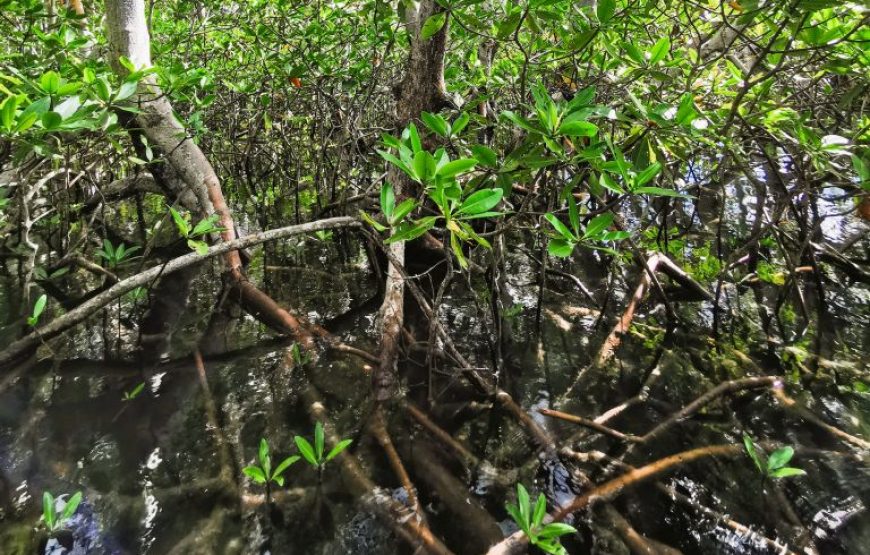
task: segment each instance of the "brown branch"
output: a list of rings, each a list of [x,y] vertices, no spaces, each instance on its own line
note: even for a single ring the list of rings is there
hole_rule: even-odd
[[[168,274],[210,258],[222,255],[228,252],[260,244],[265,242],[336,227],[359,227],[358,221],[349,217],[338,217],[319,221],[269,230],[210,247],[207,253],[203,255],[193,252],[174,259],[162,265],[153,267],[121,281],[70,311],[9,345],[0,354],[0,368],[7,366],[23,357],[42,342],[55,336],[81,322],[119,297],[141,286],[145,286],[161,275]]]

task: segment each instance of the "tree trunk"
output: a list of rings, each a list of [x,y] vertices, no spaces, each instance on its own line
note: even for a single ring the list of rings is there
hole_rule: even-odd
[[[445,10],[434,0],[422,0],[416,7],[408,6],[405,13],[405,19],[410,42],[410,49],[403,79],[396,89],[396,127],[403,128],[419,116],[422,111],[436,112],[449,105],[444,78],[444,58],[449,21],[436,33],[427,39],[422,37],[422,26],[429,17]],[[373,389],[377,401],[384,401],[392,397],[395,390],[399,341],[404,319],[404,283],[399,269],[389,260],[384,298],[379,314],[381,341],[379,356],[380,364],[373,374]],[[412,181],[398,168],[391,166],[388,171],[387,180],[393,187],[398,200],[411,195]],[[391,258],[405,264],[405,246],[403,242],[390,244]]]
[[[237,238],[233,217],[226,203],[216,172],[202,151],[175,117],[170,102],[160,89],[152,75],[140,81],[138,98],[140,113],[127,123],[133,134],[140,132],[146,136],[151,146],[160,152],[169,167],[164,169],[156,168],[155,178],[164,180],[161,184],[179,198],[190,192],[196,198],[201,217],[217,215],[222,228],[221,237],[225,243]],[[127,70],[119,61],[122,56],[130,60],[137,69],[151,67],[150,40],[146,20],[144,0],[106,0],[106,23],[111,65],[117,73],[124,75]],[[255,307],[254,315],[271,327],[282,332],[290,331],[299,337],[305,347],[313,346],[312,335],[300,326],[297,319],[248,281],[243,272],[241,259],[236,249],[226,253],[224,258],[231,280],[237,285],[242,297],[242,305]]]

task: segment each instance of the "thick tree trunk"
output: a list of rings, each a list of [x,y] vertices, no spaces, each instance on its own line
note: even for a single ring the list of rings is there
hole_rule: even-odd
[[[201,217],[217,215],[222,228],[221,237],[225,243],[237,238],[233,217],[227,205],[217,176],[212,166],[198,145],[188,136],[184,127],[175,117],[170,102],[162,93],[153,76],[147,76],[140,83],[138,100],[140,112],[130,123],[134,124],[131,133],[144,133],[152,147],[159,151],[167,163],[168,168],[156,168],[155,177],[175,196],[183,200],[191,192],[196,199]],[[111,65],[116,72],[122,75],[128,70],[119,62],[122,56],[130,60],[137,69],[151,67],[150,40],[146,21],[144,0],[106,0],[106,23]],[[267,325],[281,332],[289,331],[300,338],[306,347],[314,346],[312,336],[300,326],[297,319],[248,281],[243,272],[241,259],[237,250],[230,250],[224,256],[229,275],[241,294],[241,305],[254,308],[252,313]]]
[[[404,77],[396,89],[396,126],[401,129],[418,117],[422,111],[436,112],[449,104],[444,79],[444,58],[449,21],[429,39],[422,38],[422,25],[430,16],[445,11],[435,0],[422,0],[415,8],[408,6],[405,16],[410,45],[410,49]],[[379,314],[381,341],[379,356],[381,361],[373,374],[373,388],[376,400],[384,401],[392,397],[395,390],[399,341],[404,319],[404,283],[400,272],[391,260],[388,265],[384,298]],[[400,199],[410,194],[412,183],[403,172],[391,166],[386,177]],[[402,241],[390,245],[391,259],[405,263],[405,246]]]

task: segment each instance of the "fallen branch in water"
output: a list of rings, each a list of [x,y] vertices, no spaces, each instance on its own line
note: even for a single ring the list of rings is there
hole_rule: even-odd
[[[7,366],[23,357],[42,342],[55,336],[80,323],[119,297],[139,287],[147,285],[159,276],[177,271],[207,259],[223,255],[229,252],[271,241],[321,230],[342,227],[356,227],[360,225],[354,217],[337,217],[303,224],[274,229],[218,244],[209,248],[206,254],[201,255],[195,252],[176,258],[164,264],[156,266],[121,281],[70,311],[9,345],[0,354],[0,368]]]
[[[799,404],[796,400],[788,396],[781,387],[773,390],[774,395],[784,407],[792,411],[801,418],[818,426],[837,438],[852,444],[864,450],[870,450],[870,442],[846,432],[824,421],[818,416],[808,409]]]
[[[373,435],[383,449],[394,472],[405,490],[408,497],[408,501],[412,509],[421,520],[425,520],[425,516],[418,499],[416,489],[412,482],[408,473],[398,454],[387,429],[382,406],[377,403],[371,416],[369,427]]]

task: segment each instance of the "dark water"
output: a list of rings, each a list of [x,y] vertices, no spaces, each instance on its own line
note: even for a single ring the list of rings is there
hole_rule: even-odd
[[[272,504],[264,503],[264,489],[243,477],[239,469],[255,461],[259,438],[267,438],[277,459],[296,452],[293,435],[312,436],[311,402],[319,397],[335,432],[355,441],[351,450],[381,494],[407,504],[408,496],[367,425],[371,417],[370,368],[357,357],[325,348],[313,363],[294,364],[289,341],[277,339],[248,316],[240,317],[219,354],[206,357],[207,391],[189,354],[207,326],[219,283],[217,267],[208,266],[195,278],[188,310],[172,338],[168,361],[149,363],[128,348],[135,343],[135,329],[121,324],[119,350],[117,306],[39,353],[43,360],[0,379],[0,554],[38,554],[46,537],[39,527],[42,493],[67,494],[82,490],[85,500],[69,524],[73,553],[414,553],[386,522],[354,495],[336,460],[320,475],[302,461],[291,467]],[[822,554],[870,554],[870,468],[868,454],[781,408],[766,389],[744,392],[714,404],[651,443],[636,447],[626,460],[637,466],[697,446],[741,443],[741,433],[797,447],[792,463],[808,475],[776,482],[762,479],[747,456],[705,459],[660,477],[660,483],[692,501],[680,503],[648,481],[620,496],[613,505],[642,534],[687,553],[776,553],[755,534],[736,531],[717,517],[691,507],[694,502],[800,551],[793,542],[803,532],[789,519],[796,517]],[[591,418],[635,395],[652,370],[660,374],[648,398],[607,424],[623,432],[641,434],[715,384],[756,372],[731,351],[717,351],[707,334],[712,318],[710,303],[673,302],[682,325],[665,338],[663,305],[649,300],[642,303],[632,329],[607,369],[578,374],[586,367],[634,288],[637,273],[627,268],[607,300],[604,317],[566,280],[550,275],[538,318],[538,268],[522,249],[510,249],[507,282],[511,339],[503,344],[501,383],[534,418],[574,451],[621,454],[621,442],[540,415],[535,409],[551,407]],[[429,526],[455,553],[481,553],[492,536],[515,529],[504,508],[518,482],[547,494],[550,504],[567,502],[581,492],[570,462],[544,458],[517,422],[469,387],[451,366],[429,360],[423,348],[402,365],[406,395],[472,453],[476,461],[464,461],[396,406],[388,418],[389,431],[426,511]],[[870,396],[858,383],[867,383],[868,291],[864,285],[830,283],[831,357],[814,361],[801,341],[782,350],[795,355],[769,365],[757,321],[759,298],[749,289],[730,286],[728,301],[736,313],[722,342],[754,357],[765,373],[801,377],[804,387],[786,386],[790,394],[827,422],[855,436],[870,440]],[[319,323],[344,315],[329,327],[343,342],[375,353],[376,282],[358,243],[308,239],[296,245],[276,245],[253,259],[250,272],[277,299]],[[467,282],[458,277],[439,311],[461,350],[482,367],[492,368],[494,332],[482,276]],[[581,534],[566,544],[570,553],[627,553],[627,548],[597,509],[576,522]],[[608,283],[606,264],[586,261],[558,269],[578,275],[602,300]],[[729,231],[742,236],[750,225],[754,199],[734,190],[724,211],[734,220]],[[15,271],[9,265],[0,290],[0,306],[6,314],[18,313]],[[860,231],[860,222],[831,218],[827,232],[836,239]],[[427,338],[425,322],[411,311],[407,325],[417,338]],[[121,305],[122,322],[138,313],[136,301],[126,298]],[[598,464],[582,466],[596,482],[608,479]],[[144,381],[143,393],[130,401],[123,396]],[[689,252],[710,238],[702,236],[686,247]]]

